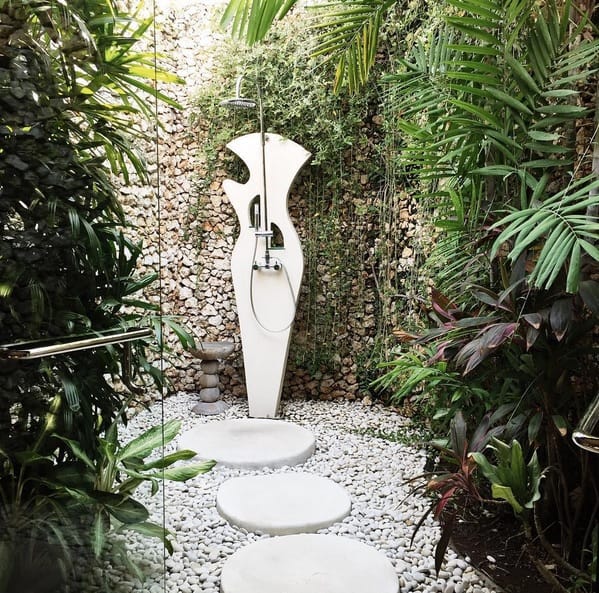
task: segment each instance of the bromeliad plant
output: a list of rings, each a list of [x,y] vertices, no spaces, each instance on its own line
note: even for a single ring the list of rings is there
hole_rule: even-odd
[[[536,539],[540,541],[544,549],[551,559],[558,564],[563,571],[576,579],[580,587],[592,587],[593,561],[591,560],[591,570],[587,573],[568,562],[560,555],[546,538],[544,530],[540,527],[535,503],[541,499],[540,486],[544,473],[541,469],[536,450],[531,456],[530,460],[526,463],[521,445],[516,439],[508,444],[494,437],[488,447],[492,451],[497,461],[496,465],[492,464],[485,455],[479,452],[473,452],[472,457],[490,483],[493,498],[506,501],[523,524],[526,543],[525,550],[539,572],[558,590],[564,590],[563,586],[542,560],[533,552]],[[537,527],[536,533],[533,528],[533,522]],[[595,556],[592,550],[591,558]],[[593,541],[593,548],[597,544]]]
[[[531,532],[526,515],[530,513],[534,507],[534,503],[540,499],[540,486],[542,474],[536,451],[532,455],[529,463],[525,462],[522,448],[518,440],[513,440],[509,445],[494,437],[488,446],[494,453],[497,460],[497,465],[493,465],[481,451],[472,452],[471,457],[481,469],[483,474],[491,484],[491,491],[493,498],[504,500],[509,503],[515,514],[523,519],[527,528],[527,536],[531,539]]]

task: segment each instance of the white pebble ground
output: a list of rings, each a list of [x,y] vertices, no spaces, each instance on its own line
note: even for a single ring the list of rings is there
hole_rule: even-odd
[[[282,418],[310,429],[316,437],[316,451],[305,463],[291,468],[247,470],[220,466],[183,484],[167,482],[164,498],[166,526],[174,535],[174,555],[166,557],[164,576],[162,545],[156,540],[128,536],[132,556],[141,566],[146,576],[144,584],[116,568],[108,567],[104,575],[108,579],[111,593],[162,593],[166,589],[170,593],[218,593],[223,563],[238,549],[250,543],[271,536],[254,534],[230,525],[216,511],[216,493],[222,483],[232,477],[290,471],[309,472],[332,479],[346,489],[352,500],[352,511],[344,520],[317,532],[345,536],[374,547],[387,556],[399,575],[400,592],[445,593],[498,593],[499,589],[489,583],[463,559],[450,549],[438,578],[434,570],[434,548],[440,532],[431,517],[423,524],[410,545],[414,527],[431,502],[417,494],[404,500],[410,488],[404,481],[423,472],[426,451],[417,443],[407,445],[373,436],[380,433],[405,433],[405,442],[411,443],[410,422],[391,410],[379,405],[366,406],[359,402],[337,401],[332,402],[290,400],[282,403]],[[120,433],[122,443],[164,419],[177,418],[183,421],[182,432],[200,423],[223,419],[247,417],[247,404],[242,400],[229,400],[232,406],[224,415],[204,417],[191,414],[190,410],[196,402],[192,395],[181,393],[153,406],[151,410],[138,413]],[[153,521],[161,524],[163,517],[162,492],[150,498],[145,490],[139,490],[138,497],[151,511]]]

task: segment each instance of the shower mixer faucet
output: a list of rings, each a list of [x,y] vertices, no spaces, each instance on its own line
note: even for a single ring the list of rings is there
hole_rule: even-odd
[[[282,265],[281,261],[276,258],[271,257],[269,253],[265,253],[264,257],[254,262],[253,266],[253,270],[271,270],[278,271],[282,269]]]

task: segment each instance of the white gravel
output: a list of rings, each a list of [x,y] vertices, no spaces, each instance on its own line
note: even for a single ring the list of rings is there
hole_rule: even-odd
[[[439,577],[434,572],[434,548],[439,536],[439,529],[429,517],[410,544],[414,528],[430,502],[416,494],[404,500],[410,488],[404,481],[422,473],[425,461],[425,451],[416,441],[407,419],[384,407],[345,401],[293,401],[283,401],[283,418],[311,429],[316,436],[316,452],[304,464],[291,468],[253,470],[235,469],[220,466],[183,484],[170,482],[166,484],[164,508],[162,492],[150,498],[144,488],[138,490],[138,497],[151,511],[153,521],[161,524],[164,516],[167,527],[174,535],[174,554],[163,559],[162,545],[156,540],[129,535],[131,555],[141,566],[146,576],[144,584],[117,569],[109,567],[104,571],[112,593],[218,593],[220,574],[224,561],[239,548],[266,536],[247,532],[229,525],[217,512],[215,500],[218,487],[228,478],[262,472],[305,471],[328,477],[346,488],[352,500],[352,512],[343,521],[318,532],[347,536],[373,546],[386,555],[397,570],[401,592],[446,593],[497,593],[499,589],[491,585],[464,560],[449,549]],[[138,414],[120,434],[123,443],[163,419],[180,418],[186,431],[199,423],[229,418],[247,417],[247,403],[233,399],[231,408],[223,415],[208,417],[196,416],[189,411],[195,402],[194,396],[182,393],[165,399],[163,411],[160,404]],[[390,441],[372,435],[399,432],[405,434],[405,443],[415,442],[413,446]]]

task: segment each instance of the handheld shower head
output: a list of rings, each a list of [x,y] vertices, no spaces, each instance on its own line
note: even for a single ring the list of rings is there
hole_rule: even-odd
[[[221,107],[222,106],[239,109],[251,109],[256,108],[257,104],[254,100],[247,98],[241,96],[241,86],[244,76],[238,76],[236,83],[236,92],[235,97],[224,100],[220,102]]]

